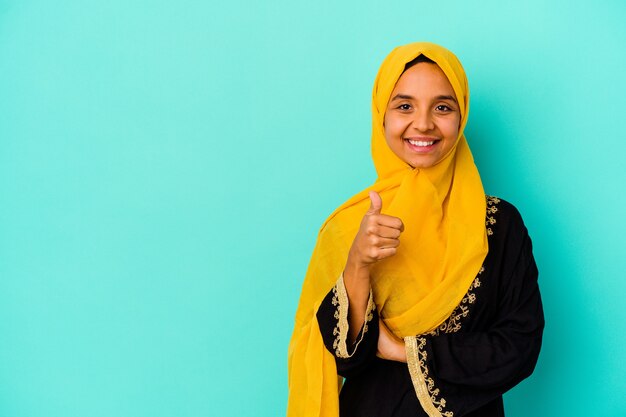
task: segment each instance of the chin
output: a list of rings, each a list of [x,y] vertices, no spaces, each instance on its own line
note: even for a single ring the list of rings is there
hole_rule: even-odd
[[[408,161],[408,163],[411,167],[421,169],[432,167],[434,165],[439,161],[434,158],[421,158],[418,160]]]

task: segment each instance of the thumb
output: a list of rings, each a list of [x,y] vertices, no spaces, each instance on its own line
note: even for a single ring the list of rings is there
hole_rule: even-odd
[[[370,207],[367,213],[369,215],[376,214],[380,214],[382,207],[382,200],[379,194],[375,191],[369,191],[369,196],[371,203]]]

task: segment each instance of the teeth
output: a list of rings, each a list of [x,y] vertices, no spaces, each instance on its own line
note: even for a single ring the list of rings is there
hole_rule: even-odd
[[[420,141],[408,140],[409,142],[410,143],[415,146],[429,146],[435,143],[433,142],[435,141],[427,141],[429,142],[424,141]]]

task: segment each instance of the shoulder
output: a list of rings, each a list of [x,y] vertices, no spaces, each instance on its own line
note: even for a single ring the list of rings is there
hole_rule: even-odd
[[[490,238],[493,237],[499,240],[503,238],[514,238],[518,239],[527,236],[528,233],[520,212],[512,203],[498,197],[486,195],[486,199],[487,203],[486,208],[486,223],[487,233]]]
[[[507,222],[519,222],[523,223],[522,217],[518,209],[510,202],[499,197],[486,195],[487,207],[487,217],[495,217],[497,221]]]
[[[512,203],[496,197],[487,197],[487,230],[489,250],[486,262],[490,265],[485,268],[492,270],[499,278],[499,282],[507,288],[512,288],[522,284],[525,280],[536,281],[538,274],[533,254],[533,244],[519,211]],[[497,208],[490,213],[490,208]]]

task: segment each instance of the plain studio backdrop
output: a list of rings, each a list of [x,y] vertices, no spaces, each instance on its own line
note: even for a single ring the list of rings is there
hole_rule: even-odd
[[[414,41],[437,42],[456,52],[467,70],[472,94],[467,136],[488,193],[509,200],[521,210],[534,242],[547,323],[543,348],[535,373],[504,397],[509,416],[626,416],[625,247],[625,142],[626,4],[622,1],[388,1],[190,1],[0,0],[0,417],[282,416],[287,398],[287,349],[300,288],[320,224],[337,205],[375,180],[369,151],[371,87],[380,62],[393,46]]]

